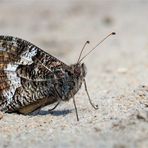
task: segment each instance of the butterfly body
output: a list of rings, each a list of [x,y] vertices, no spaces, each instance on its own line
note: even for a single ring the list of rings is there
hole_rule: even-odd
[[[21,39],[15,37],[7,36],[0,36],[0,111],[7,112],[19,112],[25,114],[31,113],[32,112],[47,105],[54,104],[52,103],[63,101],[67,101],[71,98],[77,93],[81,86],[84,78],[86,74],[85,65],[79,63],[69,66],[62,62],[56,58],[37,47],[31,43]]]
[[[77,109],[74,97],[81,87],[82,83],[84,83],[85,88],[89,101],[89,102],[94,109],[98,109],[98,106],[93,104],[89,95],[85,79],[86,73],[86,67],[82,61],[92,52],[105,40],[110,36],[115,34],[115,32],[112,32],[104,38],[86,54],[82,58],[82,54],[86,45],[89,44],[89,40],[85,43],[80,53],[77,63],[69,66],[59,60],[51,55],[47,53],[31,43],[22,39],[10,36],[0,36],[0,112],[18,112],[24,114],[28,114],[43,107],[57,102],[56,106],[51,110],[55,109],[61,101],[67,101],[71,98],[73,98],[73,102],[75,109],[76,113],[77,121],[79,120]]]

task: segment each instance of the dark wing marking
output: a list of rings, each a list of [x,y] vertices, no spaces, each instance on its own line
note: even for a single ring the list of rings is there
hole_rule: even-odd
[[[2,111],[9,112],[16,111],[35,102],[39,102],[37,101],[46,98],[55,98],[57,95],[54,89],[53,83],[54,84],[56,80],[55,79],[54,72],[59,70],[62,72],[61,68],[62,69],[66,69],[70,67],[68,66],[54,57],[47,53],[42,50],[31,43],[21,39],[9,36],[0,36],[0,110]],[[56,101],[55,99],[52,100]]]

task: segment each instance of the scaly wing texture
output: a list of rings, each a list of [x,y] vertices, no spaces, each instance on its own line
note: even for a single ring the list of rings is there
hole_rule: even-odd
[[[10,112],[17,111],[25,107],[33,108],[25,112],[31,112],[39,107],[43,106],[46,104],[50,104],[57,101],[56,96],[57,95],[54,89],[54,84],[56,80],[54,75],[55,71],[57,72],[63,68],[67,68],[69,67],[54,57],[45,52],[37,47],[31,43],[21,39],[9,36],[0,36],[0,110],[6,112]]]

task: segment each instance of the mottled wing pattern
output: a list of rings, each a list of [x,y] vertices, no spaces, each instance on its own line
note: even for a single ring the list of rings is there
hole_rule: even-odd
[[[63,67],[69,67],[54,57],[45,52],[34,45],[33,44],[21,39],[9,36],[0,36],[0,110],[6,112],[10,112],[17,111],[23,108],[28,106],[28,110],[23,112],[31,112],[41,106],[41,104],[43,105],[52,103],[56,101],[56,94],[53,85],[56,80],[54,77],[54,72],[59,70]]]

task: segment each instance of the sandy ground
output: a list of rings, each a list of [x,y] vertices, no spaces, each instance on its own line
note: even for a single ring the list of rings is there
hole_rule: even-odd
[[[93,47],[99,40],[112,31],[116,31],[117,35],[109,39],[104,43],[92,54],[84,61],[87,65],[88,73],[86,78],[88,85],[89,92],[94,103],[98,104],[99,108],[97,111],[92,108],[89,103],[83,86],[76,96],[76,100],[80,119],[79,123],[76,121],[75,112],[73,107],[72,100],[66,103],[61,104],[56,110],[51,113],[46,112],[50,107],[43,108],[38,115],[32,116],[26,116],[15,114],[4,114],[4,118],[0,120],[0,148],[17,148],[15,147],[28,148],[55,147],[61,148],[78,147],[123,148],[148,148],[148,69],[148,31],[147,27],[148,21],[147,17],[148,7],[148,1],[144,0],[92,0],[83,1],[73,0],[8,0],[0,0],[0,30],[1,34],[20,37],[29,41],[40,47],[68,64],[75,63],[78,57],[81,48],[86,40],[90,40],[91,44],[87,47],[87,51]]]

